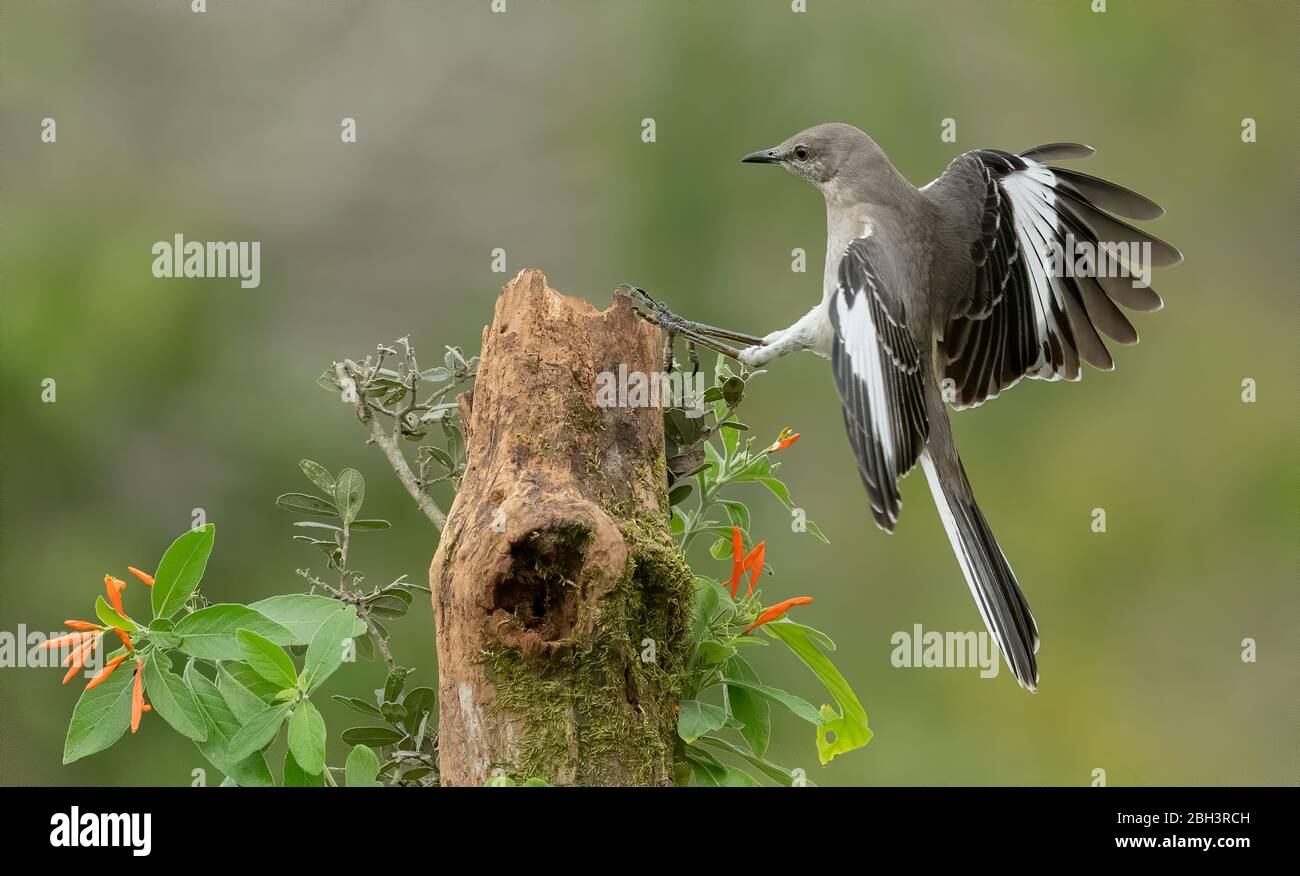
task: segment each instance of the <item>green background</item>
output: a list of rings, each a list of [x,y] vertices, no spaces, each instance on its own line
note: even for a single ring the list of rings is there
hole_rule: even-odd
[[[318,562],[271,500],[303,486],[300,457],[366,473],[368,515],[392,518],[394,531],[365,535],[355,556],[374,581],[424,576],[436,538],[345,407],[313,384],[326,363],[409,333],[419,351],[454,342],[474,351],[500,285],[525,266],[541,266],[556,289],[604,304],[618,282],[634,281],[693,317],[762,334],[791,323],[819,298],[824,225],[822,199],[803,181],[737,159],[820,121],[850,121],[873,135],[909,179],[923,185],[962,150],[1078,139],[1099,149],[1077,168],[1135,187],[1169,211],[1148,228],[1182,248],[1187,262],[1155,276],[1167,309],[1134,317],[1142,345],[1112,348],[1119,368],[1072,385],[1026,382],[988,406],[954,416],[959,443],[982,506],[1022,582],[1042,629],[1040,693],[1025,694],[1005,668],[991,681],[970,669],[896,669],[889,663],[893,631],[982,629],[921,477],[906,478],[901,526],[890,538],[871,525],[827,364],[811,355],[780,360],[747,401],[746,421],[763,437],[789,424],[804,436],[784,457],[783,478],[833,544],[789,531],[787,515],[756,487],[756,530],[779,574],[764,583],[770,599],[813,595],[799,616],[838,640],[837,662],[867,705],[875,740],[820,769],[809,728],[781,715],[772,756],[824,784],[1089,784],[1100,767],[1111,784],[1290,784],[1296,782],[1295,327],[1295,3],[1110,1],[1104,14],[1070,2],[812,1],[801,15],[785,2],[509,2],[506,14],[491,14],[488,2],[211,2],[204,15],[177,1],[3,4],[3,279],[2,630],[57,629],[65,617],[88,617],[105,573],[152,565],[200,507],[219,532],[203,590],[214,601],[251,600],[300,588],[293,569]],[[0,781],[9,784],[186,784],[202,760],[192,745],[154,718],[111,751],[61,768],[62,735],[78,692],[53,669],[0,668]],[[262,283],[154,279],[150,246],[179,232],[189,239],[262,241]],[[394,628],[396,655],[429,684],[435,671],[431,612],[423,602]],[[757,658],[771,681],[823,702],[814,678],[769,652]],[[378,666],[360,664],[336,674],[330,688],[357,695],[382,683]],[[330,703],[331,763],[342,764],[346,714]],[[340,143],[341,118],[356,118],[359,143]],[[57,119],[58,143],[39,142],[44,117]],[[1241,142],[1242,118],[1257,119],[1258,143]],[[790,271],[793,248],[807,249],[809,272]],[[508,274],[490,271],[493,248],[506,249]],[[1242,638],[1258,641],[1258,663],[1241,661]],[[1258,381],[1258,403],[1241,402],[1242,379]],[[57,379],[57,403],[40,403],[45,377]],[[957,143],[940,140],[942,119],[956,119]],[[1095,507],[1107,510],[1108,532],[1090,530]],[[143,586],[131,585],[126,608],[143,609]],[[645,117],[656,119],[657,143],[640,140]],[[729,571],[700,551],[700,568]]]

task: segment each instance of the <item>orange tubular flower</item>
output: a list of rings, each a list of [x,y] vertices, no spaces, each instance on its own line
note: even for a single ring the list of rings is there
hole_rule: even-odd
[[[133,734],[137,731],[144,711],[143,690],[142,676],[143,664],[142,660],[137,659],[132,697],[130,730]]]
[[[37,648],[44,648],[55,649],[70,645],[74,646],[78,646],[83,643],[86,639],[94,637],[97,633],[93,631],[78,631],[55,637],[37,645]]]
[[[114,628],[114,631],[121,640],[129,652],[135,650],[128,635],[122,630]]]
[[[778,452],[787,448],[797,441],[800,437],[799,433],[793,432],[788,428],[784,428],[781,432],[776,442],[766,448],[766,452],[771,453]]]
[[[763,567],[765,551],[765,542],[758,543],[748,556],[744,554],[742,536],[739,527],[732,527],[733,567],[732,574],[726,585],[730,590],[732,597],[736,596],[741,578],[746,570],[751,570],[749,585],[747,595],[752,593],[756,582]]]
[[[104,628],[100,625],[86,621],[76,620],[65,620],[64,625],[72,630],[81,631],[98,631]]]
[[[89,682],[86,686],[85,690],[90,690],[97,686],[107,679],[126,658],[127,654],[122,654],[110,660]]]
[[[143,583],[151,587],[154,585],[154,577],[136,568],[128,566],[128,571]]]
[[[122,597],[121,595],[126,586],[125,582],[110,575],[106,575],[104,580],[107,593],[108,601],[119,614],[126,616],[123,607]]]
[[[63,662],[65,666],[71,664],[62,681],[65,685],[79,671],[84,667],[85,662],[93,652],[99,641],[100,634],[96,633],[87,639],[79,646],[73,650]]]
[[[742,635],[747,634],[757,627],[777,619],[783,615],[795,606],[807,604],[813,601],[811,597],[793,597],[777,604],[763,611],[753,623],[743,631]]]

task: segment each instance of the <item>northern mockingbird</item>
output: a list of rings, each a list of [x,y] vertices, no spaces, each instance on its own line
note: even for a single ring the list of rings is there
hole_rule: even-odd
[[[826,124],[800,132],[779,145],[744,156],[744,162],[778,165],[815,185],[826,199],[828,236],[822,300],[791,327],[758,338],[681,319],[662,309],[667,329],[756,368],[790,352],[808,350],[830,359],[842,402],[844,419],[875,521],[885,531],[893,531],[902,505],[897,481],[920,460],[951,544],[986,626],[1020,684],[1033,692],[1038,684],[1038,628],[1018,582],[977,504],[953,441],[945,403],[961,408],[979,405],[1024,378],[1079,380],[1083,361],[1105,371],[1115,366],[1100,335],[1135,344],[1138,335],[1117,305],[1140,311],[1158,310],[1162,299],[1144,283],[1150,268],[1182,261],[1176,248],[1108,214],[1145,220],[1162,216],[1162,208],[1135,192],[1083,173],[1043,163],[1092,155],[1090,146],[1058,142],[1014,154],[986,148],[959,155],[939,178],[918,190],[905,179],[873,139],[849,124]],[[720,342],[718,338],[751,344],[742,350]]]

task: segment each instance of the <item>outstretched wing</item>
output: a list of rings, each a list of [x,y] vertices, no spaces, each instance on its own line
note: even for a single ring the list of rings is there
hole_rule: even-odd
[[[873,244],[870,238],[857,238],[850,243],[839,264],[838,288],[830,303],[830,320],[833,327],[832,366],[842,400],[845,423],[876,522],[883,529],[892,532],[902,505],[897,480],[913,467],[925,444],[929,427],[923,398],[921,353],[908,326],[902,296],[885,287],[871,260]]]
[[[1115,367],[1101,335],[1125,344],[1136,343],[1138,335],[1118,305],[1143,312],[1161,308],[1161,299],[1146,283],[1150,267],[1176,264],[1183,257],[1173,246],[1107,213],[1148,220],[1163,215],[1160,207],[1135,192],[1087,174],[1046,165],[1041,161],[1087,157],[1093,150],[1085,145],[1060,143],[1037,147],[1019,155],[993,150],[978,150],[959,157],[944,174],[961,183],[962,196],[982,198],[979,227],[974,229],[970,255],[976,271],[969,293],[954,309],[939,341],[939,366],[956,387],[956,407],[977,405],[1023,378],[1079,380],[1081,359],[1105,371]]]

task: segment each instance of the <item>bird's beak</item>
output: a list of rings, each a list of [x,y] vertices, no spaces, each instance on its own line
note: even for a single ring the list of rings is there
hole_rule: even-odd
[[[766,149],[750,153],[741,159],[743,163],[764,163],[773,164],[781,162],[775,155],[775,149]]]

